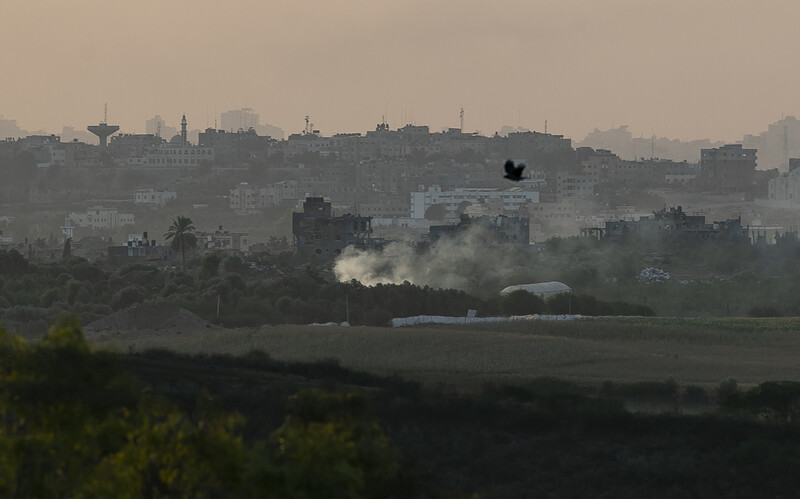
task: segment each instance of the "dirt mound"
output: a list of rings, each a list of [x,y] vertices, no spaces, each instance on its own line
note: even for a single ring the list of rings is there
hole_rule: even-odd
[[[177,334],[199,330],[221,329],[218,327],[187,310],[177,306],[145,306],[137,304],[90,323],[84,327],[84,331],[88,337],[135,331],[139,332],[172,333]]]

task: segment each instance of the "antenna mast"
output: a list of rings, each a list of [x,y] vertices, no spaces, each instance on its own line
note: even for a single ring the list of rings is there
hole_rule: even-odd
[[[463,134],[464,130],[464,109],[465,108],[461,107],[459,117],[460,115],[460,130]]]
[[[788,170],[789,159],[788,132],[788,125],[784,125],[783,130],[783,154],[785,163],[787,166],[787,172]]]
[[[654,133],[651,138],[651,159],[655,159],[654,152],[654,145],[656,137]]]
[[[105,103],[104,108],[104,119],[103,123],[106,124],[108,123],[107,116],[107,103]]]

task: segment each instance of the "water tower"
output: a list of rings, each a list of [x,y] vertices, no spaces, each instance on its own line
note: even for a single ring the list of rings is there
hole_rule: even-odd
[[[104,115],[104,121],[96,125],[87,126],[87,130],[99,137],[99,146],[104,149],[107,147],[107,137],[119,130],[119,126],[115,125],[107,125],[107,106],[106,104]]]

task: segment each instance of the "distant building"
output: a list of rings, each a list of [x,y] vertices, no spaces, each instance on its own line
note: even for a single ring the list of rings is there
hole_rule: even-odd
[[[72,142],[62,143],[64,150],[64,165],[69,168],[96,168],[102,166],[103,163],[101,153],[102,151],[99,147],[80,142],[74,141]]]
[[[260,116],[250,108],[244,108],[236,110],[231,110],[220,114],[220,125],[222,130],[226,130],[230,132],[253,130],[260,136],[274,138],[272,139],[282,140],[284,136],[284,132],[279,128],[269,124],[263,125],[260,124]]]
[[[207,128],[204,132],[200,132],[198,141],[201,147],[212,148],[214,155],[215,166],[219,168],[237,168],[255,161],[263,161],[268,157],[278,151],[276,140],[269,136],[258,135],[255,130],[251,129],[240,130],[232,132]]]
[[[507,152],[507,157],[532,157],[539,154],[556,152],[561,151],[570,151],[572,148],[572,142],[561,135],[556,135],[531,131],[525,132],[513,132],[508,134],[506,138]]]
[[[152,147],[145,150],[142,157],[141,165],[145,167],[162,168],[195,168],[203,164],[212,164],[214,161],[214,152],[212,148],[206,147],[194,146],[185,142],[185,138],[181,135],[176,135],[167,143],[163,143],[156,147]]]
[[[392,194],[381,192],[368,192],[358,201],[356,206],[358,214],[375,218],[408,218],[410,212],[408,199],[407,195],[399,194]]]
[[[157,115],[146,121],[146,133],[160,138],[165,137],[171,137],[178,134],[178,128],[167,126],[161,115]]]
[[[598,236],[610,241],[618,241],[627,238],[636,238],[644,241],[655,242],[701,242],[713,240],[726,240],[736,242],[746,243],[750,240],[748,228],[742,227],[740,218],[708,223],[703,215],[687,215],[679,205],[677,208],[664,209],[637,220],[628,220],[606,221],[604,229],[581,229],[582,234]]]
[[[238,215],[250,215],[259,213],[264,208],[278,205],[287,200],[297,200],[297,182],[292,180],[288,180],[270,184],[265,187],[260,187],[244,182],[229,190],[229,200],[230,208]]]
[[[674,185],[689,186],[694,184],[699,174],[699,166],[697,163],[677,162],[665,161],[663,170],[664,182],[667,185],[676,186]]]
[[[160,191],[150,188],[146,189],[136,189],[134,195],[134,202],[138,205],[145,205],[153,207],[162,207],[166,205],[166,203],[177,198],[177,192],[165,190]]]
[[[286,180],[268,184],[264,189],[264,206],[277,206],[285,201],[294,201],[298,199],[298,182],[294,180]]]
[[[557,192],[557,202],[573,201],[577,199],[590,199],[594,197],[595,192],[595,188],[598,184],[598,179],[590,173],[586,173],[578,174],[566,172],[558,172],[556,180]]]
[[[331,258],[341,253],[344,248],[351,245],[363,249],[372,247],[377,243],[371,238],[372,233],[371,218],[348,213],[341,216],[333,216],[331,204],[320,197],[307,197],[304,203],[302,213],[293,212],[293,238],[296,251],[300,253],[318,256],[322,258]]]
[[[800,167],[800,159],[791,158],[789,162],[790,171],[770,179],[768,185],[768,196],[769,200],[778,202],[783,205],[790,207],[794,205],[800,204]]]
[[[758,161],[760,169],[769,169],[776,168],[783,173],[788,172],[790,159],[800,155],[800,121],[795,116],[789,115],[776,122],[768,125],[768,129],[757,135],[747,134],[743,136],[742,147],[757,149],[759,157]]]
[[[612,184],[616,186],[630,185],[637,181],[641,177],[644,170],[641,163],[621,159],[620,157],[608,150],[602,149],[593,150],[589,148],[579,148],[577,152],[580,159],[580,169],[582,174],[588,175],[592,178],[595,185],[601,184]]]
[[[721,193],[740,192],[753,194],[756,165],[756,149],[743,149],[742,144],[730,144],[719,148],[701,150],[700,173],[700,184],[703,189]]]
[[[512,244],[526,246],[530,244],[529,217],[519,215],[513,216],[489,216],[471,217],[467,215],[462,215],[458,224],[430,226],[429,241],[432,246],[444,238],[452,238],[460,236],[471,230],[475,230],[472,241],[476,244],[483,245]]]
[[[311,133],[295,134],[289,135],[287,142],[289,156],[310,153],[317,153],[321,156],[328,156],[334,153],[333,147],[334,142],[333,138],[321,136],[316,130]]]
[[[132,214],[121,214],[116,209],[110,208],[106,208],[99,206],[89,208],[85,213],[72,212],[68,216],[69,220],[78,227],[86,227],[94,229],[113,229],[134,223],[135,216]]]
[[[443,205],[446,213],[446,218],[457,218],[459,207],[463,205],[480,204],[496,200],[500,205],[500,210],[508,212],[517,212],[526,204],[539,202],[539,190],[533,190],[536,186],[541,185],[542,181],[532,179],[528,185],[503,189],[481,188],[457,188],[451,191],[444,191],[437,185],[433,185],[424,192],[411,192],[411,202],[410,217],[420,219],[425,218],[426,211],[433,205]]]
[[[245,232],[232,232],[224,230],[221,224],[217,230],[212,232],[202,231],[196,231],[195,235],[197,239],[197,246],[201,253],[205,254],[213,252],[230,252],[247,254],[249,251],[249,233]]]
[[[231,209],[238,215],[245,215],[256,214],[264,205],[265,201],[262,197],[262,189],[246,182],[241,182],[240,184],[229,191],[229,204]]]
[[[571,200],[561,201],[562,202],[532,204],[527,207],[527,214],[530,218],[531,230],[532,234],[535,230],[545,233],[553,229],[576,229],[577,215],[575,203]]]
[[[155,239],[149,239],[147,231],[140,234],[128,234],[128,239],[126,245],[112,245],[107,247],[107,252],[110,263],[118,264],[135,261],[145,262],[164,263],[176,259],[176,256],[168,245],[158,245]]]

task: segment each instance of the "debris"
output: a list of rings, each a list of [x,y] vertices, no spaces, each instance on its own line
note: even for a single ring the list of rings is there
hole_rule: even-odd
[[[648,268],[644,269],[639,273],[638,278],[640,281],[648,283],[661,283],[669,281],[671,279],[671,275],[667,272],[661,269],[653,267]]]

